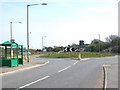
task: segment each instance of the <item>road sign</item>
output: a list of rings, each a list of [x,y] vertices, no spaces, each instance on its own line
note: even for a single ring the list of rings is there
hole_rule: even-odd
[[[65,48],[64,51],[67,51],[67,48]]]
[[[64,50],[65,52],[69,51],[73,52],[71,51],[74,51],[74,48],[70,48],[66,47]]]
[[[70,48],[71,53],[72,52],[72,48]]]

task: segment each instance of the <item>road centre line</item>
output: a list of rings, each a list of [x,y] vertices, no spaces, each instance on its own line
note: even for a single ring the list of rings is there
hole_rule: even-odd
[[[23,88],[24,88],[33,84],[43,80],[50,77],[51,76],[46,76],[42,78],[32,82],[22,86],[15,90],[17,90]]]
[[[59,72],[61,72],[71,67],[72,66],[69,66],[63,69],[58,71]]]

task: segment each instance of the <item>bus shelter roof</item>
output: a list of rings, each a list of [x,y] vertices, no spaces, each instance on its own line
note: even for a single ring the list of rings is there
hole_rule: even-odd
[[[14,42],[5,41],[7,42],[4,42],[0,45],[3,46],[23,46],[20,44],[18,44]]]

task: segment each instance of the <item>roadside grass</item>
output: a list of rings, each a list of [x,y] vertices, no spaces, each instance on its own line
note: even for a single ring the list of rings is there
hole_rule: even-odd
[[[39,56],[41,58],[78,58],[79,54],[81,54],[81,58],[85,58],[98,57],[103,57],[114,56],[115,54],[106,53],[102,53],[90,52],[64,52],[60,53],[52,52],[47,52]]]

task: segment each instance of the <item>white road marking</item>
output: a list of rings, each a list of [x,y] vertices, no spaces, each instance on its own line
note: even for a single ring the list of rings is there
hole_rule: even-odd
[[[107,86],[107,82],[108,76],[107,75],[106,64],[101,65],[104,67],[105,73],[104,71],[105,75],[105,84],[103,88],[106,90]]]
[[[58,71],[59,72],[61,72],[71,67],[72,66],[69,66],[63,69]]]
[[[46,76],[42,78],[32,82],[22,86],[17,89],[19,89],[24,88],[33,84],[43,80],[51,76]]]
[[[91,58],[86,58],[83,60],[89,60]]]
[[[89,58],[82,58],[81,60],[83,61],[91,59]]]
[[[79,62],[75,62],[74,65],[78,63]]]
[[[90,58],[84,58],[79,61],[83,62],[88,61]]]
[[[105,67],[105,73],[106,71],[105,75],[106,79],[105,77],[105,90],[107,87],[107,71]]]

